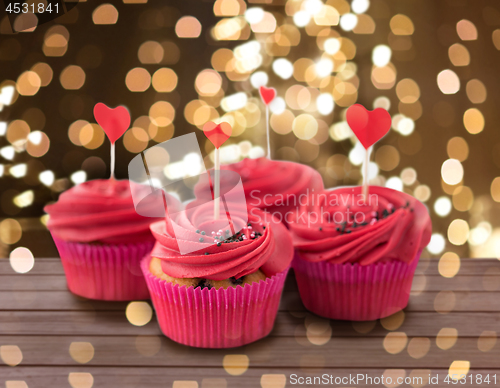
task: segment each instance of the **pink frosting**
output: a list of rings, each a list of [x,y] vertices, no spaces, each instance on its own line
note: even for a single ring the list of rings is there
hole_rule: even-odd
[[[429,244],[432,230],[431,222],[426,206],[408,194],[382,187],[372,186],[369,189],[369,202],[364,203],[360,187],[336,189],[319,193],[309,197],[307,204],[300,207],[293,220],[289,225],[294,243],[300,257],[308,262],[355,263],[362,265],[397,260],[409,263],[416,258],[417,252]]]
[[[304,196],[324,189],[323,181],[320,174],[315,170],[305,165],[297,163],[282,161],[274,161],[263,157],[256,159],[245,159],[240,162],[223,166],[222,169],[232,170],[238,173],[241,177],[249,206],[264,209],[278,216],[281,214],[283,219],[287,216],[284,214],[295,208],[295,203],[298,203],[300,196]]]
[[[213,220],[213,204],[209,202],[199,206],[194,206],[180,213],[174,218],[152,224],[151,229],[157,241],[151,255],[161,259],[163,271],[169,275],[178,278],[203,278],[215,280],[223,280],[233,276],[237,278],[253,272],[260,268],[266,276],[271,276],[284,270],[289,266],[293,256],[293,247],[291,238],[286,228],[273,216],[259,209],[252,209],[248,214],[248,222],[252,224],[252,231],[263,234],[259,238],[227,243],[222,243],[219,247],[213,244],[213,240],[210,236],[212,231],[218,231],[222,224]],[[236,231],[241,230],[251,233],[244,220],[247,213],[247,208],[241,208],[231,213],[231,219]],[[183,246],[190,246],[192,253],[180,255],[178,241],[182,241]],[[206,236],[200,235],[196,230],[207,232]],[[221,212],[221,219],[225,219],[226,215]],[[200,236],[206,241],[200,242]]]
[[[77,242],[97,242],[109,244],[120,244],[135,243],[154,240],[149,228],[150,224],[159,219],[140,216],[135,210],[130,188],[131,183],[127,180],[92,180],[76,186],[61,194],[57,202],[46,206],[44,210],[50,215],[47,225],[52,234],[66,241]]]

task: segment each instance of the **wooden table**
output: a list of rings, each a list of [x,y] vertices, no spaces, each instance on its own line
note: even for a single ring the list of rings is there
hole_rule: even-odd
[[[143,326],[134,326],[128,321],[125,311],[128,303],[113,303],[84,300],[67,291],[64,274],[59,260],[54,258],[38,258],[29,274],[16,274],[6,259],[0,260],[0,387],[13,388],[103,387],[122,388],[151,388],[155,387],[194,388],[254,387],[273,388],[295,386],[289,375],[318,377],[325,373],[337,377],[361,374],[371,377],[412,378],[412,383],[400,386],[424,386],[412,377],[423,376],[423,382],[428,384],[428,375],[439,375],[439,386],[451,386],[444,381],[451,366],[470,365],[470,374],[490,375],[491,386],[494,374],[500,385],[500,346],[495,339],[500,327],[500,261],[462,259],[460,271],[451,279],[440,275],[437,260],[422,259],[416,274],[410,304],[406,311],[376,322],[356,323],[324,320],[305,311],[298,295],[293,274],[288,278],[274,331],[268,338],[242,348],[219,350],[195,349],[177,344],[161,335],[155,317]],[[334,384],[329,386],[386,386],[359,380],[357,384]]]

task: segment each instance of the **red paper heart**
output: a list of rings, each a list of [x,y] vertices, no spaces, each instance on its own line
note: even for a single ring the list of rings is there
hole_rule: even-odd
[[[97,103],[94,108],[94,115],[97,122],[104,131],[112,144],[114,144],[126,131],[129,128],[131,120],[129,112],[125,107],[121,106],[112,109],[102,103]]]
[[[226,122],[221,122],[220,124],[216,124],[213,122],[207,122],[203,128],[204,133],[207,137],[217,149],[225,142],[228,140],[232,132],[232,128],[230,124]]]
[[[346,119],[349,126],[365,149],[367,149],[378,141],[387,134],[391,126],[391,117],[387,110],[382,108],[378,108],[372,111],[369,111],[359,104],[356,104],[349,107],[346,113]]]
[[[272,88],[267,88],[264,86],[259,87],[259,92],[262,99],[265,104],[268,105],[273,101],[277,94],[276,89]]]

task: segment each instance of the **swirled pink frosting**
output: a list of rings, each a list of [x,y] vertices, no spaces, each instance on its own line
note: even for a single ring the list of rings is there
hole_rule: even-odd
[[[220,224],[213,220],[213,204],[209,202],[198,207],[193,211],[183,211],[177,217],[152,224],[151,229],[157,241],[151,255],[162,260],[162,268],[165,273],[175,278],[203,278],[215,280],[223,280],[233,276],[237,278],[261,269],[266,276],[271,276],[284,270],[289,266],[293,256],[293,247],[291,238],[285,226],[278,221],[275,217],[258,209],[251,209],[248,213],[248,221],[251,225],[254,232],[261,233],[261,237],[222,244],[218,246],[211,243],[210,232],[218,230]],[[244,230],[247,226],[244,220],[247,213],[247,208],[241,208],[236,211],[232,211],[231,218],[236,230]],[[190,246],[192,253],[180,255],[178,241],[182,241],[183,246]],[[199,242],[201,236],[196,230],[206,231],[205,241]],[[221,218],[225,218],[225,214],[221,213]]]
[[[295,247],[300,257],[308,262],[355,263],[362,265],[397,260],[409,263],[415,259],[418,252],[428,245],[432,230],[430,217],[426,207],[420,202],[408,194],[382,187],[373,186],[369,187],[369,201],[364,203],[360,187],[344,188],[321,192],[309,197],[307,203],[300,207],[289,225]]]
[[[135,243],[154,240],[149,228],[151,223],[159,219],[140,216],[136,213],[131,192],[129,180],[93,180],[78,185],[62,193],[56,203],[46,206],[44,210],[50,215],[47,225],[51,233],[64,240],[74,242],[96,242],[108,244],[120,244]]]
[[[245,159],[240,162],[224,166],[222,168],[237,172],[241,177],[249,206],[264,209],[274,214],[282,215],[283,220],[287,222],[287,213],[294,209],[301,196],[305,196],[317,191],[325,189],[321,175],[317,171],[310,167],[302,164],[284,161],[274,161],[263,157],[256,159]]]

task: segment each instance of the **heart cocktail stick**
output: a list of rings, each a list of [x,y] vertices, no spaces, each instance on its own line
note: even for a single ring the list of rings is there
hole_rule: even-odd
[[[259,87],[259,92],[262,100],[266,106],[266,121],[267,143],[267,155],[270,160],[271,158],[270,135],[269,120],[269,105],[275,98],[277,93],[275,88],[268,88],[264,86]]]
[[[203,128],[204,133],[206,136],[215,147],[214,158],[214,218],[215,220],[219,219],[220,213],[220,148],[229,138],[232,132],[232,128],[230,124],[226,122],[222,122],[218,124],[211,122],[207,122]]]
[[[101,127],[111,142],[110,159],[110,168],[111,172],[110,179],[114,179],[115,161],[115,143],[126,131],[129,128],[131,120],[129,112],[123,105],[112,109],[102,103],[99,103],[94,106],[94,116],[97,122]]]
[[[355,135],[366,150],[365,159],[362,166],[363,174],[363,189],[362,191],[365,202],[368,200],[368,177],[369,173],[368,169],[371,152],[374,144],[387,134],[391,126],[391,117],[387,110],[382,108],[378,108],[370,112],[360,104],[356,104],[349,107],[346,113],[346,119],[348,124]]]

